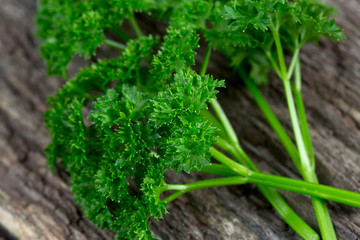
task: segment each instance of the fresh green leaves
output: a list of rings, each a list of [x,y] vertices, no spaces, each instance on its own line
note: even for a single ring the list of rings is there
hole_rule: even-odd
[[[206,103],[210,98],[214,98],[217,92],[215,88],[224,86],[224,81],[214,81],[212,77],[208,76],[202,77],[196,74],[192,71],[181,71],[174,76],[174,83],[170,84],[164,91],[160,92],[152,102],[154,110],[150,122],[155,128],[161,130],[161,143],[158,147],[159,151],[163,154],[168,166],[174,169],[178,172],[184,171],[189,172],[194,169],[199,170],[205,165],[209,164],[210,155],[208,151],[214,143],[214,139],[216,135],[214,127],[199,115],[201,110],[207,109]]]
[[[49,100],[50,108],[46,114],[46,121],[53,139],[47,149],[49,163],[54,169],[60,157],[61,163],[70,174],[72,179],[71,184],[75,199],[84,209],[85,215],[102,228],[109,228],[117,231],[118,239],[152,239],[148,226],[148,217],[161,218],[166,211],[166,203],[159,198],[166,184],[163,179],[166,169],[173,169],[178,172],[197,170],[208,164],[211,156],[209,151],[217,135],[214,127],[199,115],[201,110],[206,109],[208,100],[215,97],[218,87],[224,87],[224,82],[215,80],[210,76],[201,77],[189,67],[195,63],[195,50],[198,46],[198,35],[191,29],[169,27],[161,45],[158,37],[142,37],[128,42],[120,57],[111,59],[102,59],[83,69]]]
[[[273,0],[243,0],[221,4],[217,4],[215,9],[223,13],[222,18],[219,14],[213,15],[214,23],[214,28],[205,31],[205,35],[210,43],[223,52],[229,57],[231,65],[236,68],[242,67],[247,69],[247,71],[256,82],[261,85],[267,83],[267,75],[270,70],[276,70],[278,61],[277,57],[275,39],[278,38],[283,48],[294,52],[298,49],[306,42],[318,42],[322,36],[326,36],[332,40],[338,41],[344,38],[342,30],[336,25],[333,18],[334,10],[323,3],[316,0],[299,0],[295,1]],[[221,41],[215,39],[216,34],[223,36]]]
[[[224,18],[228,23],[228,27],[236,31],[241,31],[250,33],[256,38],[256,32],[261,31],[265,34],[271,31],[277,31],[286,35],[281,37],[285,40],[289,38],[296,42],[290,43],[285,46],[290,49],[295,48],[294,44],[302,44],[307,41],[317,41],[323,34],[334,40],[341,40],[343,37],[342,30],[334,24],[335,20],[331,18],[334,12],[332,8],[327,7],[324,3],[320,3],[316,0],[302,0],[287,2],[289,1],[277,0],[264,1],[258,0],[251,1],[238,1],[234,4],[225,5],[225,13]]]
[[[133,14],[134,11],[142,11],[149,12],[157,6],[154,1],[150,0],[144,1],[137,1],[133,0],[129,1],[115,0],[105,1],[91,0],[87,1],[73,0],[42,0],[38,8],[37,20],[37,34],[41,40],[41,50],[42,56],[46,62],[49,74],[60,75],[66,77],[66,69],[68,64],[75,55],[79,55],[87,59],[96,54],[96,50],[103,44],[106,37],[103,31],[118,28],[127,17]]]
[[[198,45],[199,37],[193,29],[181,28],[173,28],[171,25],[167,30],[167,34],[164,38],[164,42],[162,46],[158,52],[154,57],[152,64],[153,68],[151,71],[155,85],[160,84],[163,88],[163,84],[168,81],[171,81],[174,71],[179,71],[195,64],[195,50],[200,46]]]
[[[164,173],[170,168],[178,173],[199,170],[210,163],[210,151],[217,136],[216,128],[199,113],[205,110],[210,99],[216,98],[217,88],[224,87],[224,81],[216,81],[209,75],[201,76],[193,70],[201,35],[210,46],[221,51],[228,57],[233,67],[249,67],[248,74],[260,84],[266,83],[268,71],[279,69],[275,43],[278,39],[285,48],[293,52],[306,42],[316,42],[324,35],[336,41],[343,38],[342,31],[332,18],[333,10],[315,0],[247,0],[225,1],[185,0],[170,1],[76,0],[42,0],[38,10],[37,22],[38,26],[37,33],[41,40],[41,52],[51,74],[58,74],[66,77],[67,65],[77,55],[89,60],[106,41],[111,32],[115,33],[124,21],[133,21],[134,13],[139,12],[161,18],[168,24],[165,36],[151,35],[134,39],[123,38],[126,48],[115,58],[98,59],[88,66],[82,68],[76,76],[68,81],[49,101],[50,108],[45,115],[46,122],[53,140],[46,149],[49,165],[53,168],[61,164],[71,176],[71,186],[75,199],[83,208],[85,215],[101,228],[108,228],[117,232],[118,239],[153,239],[148,227],[150,217],[160,219],[166,211],[166,203],[160,196],[168,185],[164,180]]]

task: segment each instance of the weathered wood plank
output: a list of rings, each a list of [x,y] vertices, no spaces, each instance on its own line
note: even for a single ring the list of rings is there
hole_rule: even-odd
[[[35,13],[36,0],[0,0],[0,239],[113,239],[114,234],[99,230],[82,217],[81,208],[73,204],[70,191],[64,180],[51,174],[47,169],[43,149],[49,141],[42,115],[46,109],[46,98],[61,86],[61,80],[47,77],[37,49],[37,43],[33,36],[34,30],[33,18]],[[333,186],[360,192],[360,30],[357,25],[360,20],[360,3],[356,0],[333,0],[329,2],[339,8],[338,23],[343,27],[348,38],[345,42],[339,44],[324,40],[317,46],[307,45],[302,53],[304,85],[304,95],[317,161],[317,169],[320,182]],[[159,222],[153,221],[151,227],[156,237],[166,239],[299,239],[292,230],[281,220],[255,187],[250,185],[245,186],[200,190],[183,196],[169,205],[169,215]],[[228,89],[221,93],[220,101],[235,127],[245,148],[262,171],[292,177],[299,177],[286,154],[254,103],[249,93],[241,85],[238,78],[226,67],[226,61],[219,55],[214,55],[208,71],[228,80]],[[333,203],[328,203],[339,239],[360,239],[360,210]],[[290,132],[290,124],[280,80],[274,79],[263,91],[274,110]],[[306,221],[316,228],[314,214],[308,197],[282,192],[288,201]],[[169,174],[168,178],[175,182],[182,182],[186,177]],[[189,180],[202,179],[203,175],[192,175]]]

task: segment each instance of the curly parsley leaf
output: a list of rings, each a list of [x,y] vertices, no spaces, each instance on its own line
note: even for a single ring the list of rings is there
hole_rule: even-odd
[[[50,165],[55,166],[60,158],[62,164],[72,177],[71,186],[76,202],[83,206],[85,215],[101,228],[107,228],[115,230],[119,239],[152,239],[148,226],[150,217],[160,219],[166,211],[166,203],[159,198],[164,186],[164,174],[167,169],[173,169],[178,172],[199,169],[208,164],[210,157],[209,150],[213,144],[217,135],[214,127],[199,115],[201,110],[206,109],[208,100],[215,97],[217,92],[216,88],[224,86],[224,82],[215,80],[210,76],[201,77],[188,67],[194,64],[195,50],[198,46],[198,36],[194,30],[185,28],[177,29],[169,27],[168,32],[156,55],[152,55],[159,42],[158,38],[144,37],[129,41],[121,56],[114,59],[104,59],[84,68],[72,79],[67,82],[62,89],[49,100],[50,108],[46,114],[46,122],[53,138],[47,150]],[[171,114],[164,110],[168,107]],[[91,105],[89,115],[87,109]]]
[[[37,17],[37,34],[41,40],[41,45],[40,50],[48,68],[48,73],[54,75],[61,75],[66,78],[67,66],[75,54],[79,55],[87,59],[96,54],[96,50],[105,40],[104,30],[116,28],[135,11],[139,11],[150,12],[152,7],[156,7],[155,1],[150,0],[144,1],[127,1],[117,0],[105,1],[91,0],[87,1],[73,0],[42,0],[38,8]]]

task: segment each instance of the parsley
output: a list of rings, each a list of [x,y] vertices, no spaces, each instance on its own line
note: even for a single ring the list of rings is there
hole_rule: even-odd
[[[315,171],[315,160],[303,103],[301,95],[301,71],[299,54],[302,45],[307,42],[316,42],[324,35],[333,40],[338,41],[344,38],[342,29],[335,25],[335,20],[331,18],[334,11],[323,3],[307,0],[289,1],[240,1],[233,5],[225,5],[225,20],[232,31],[241,31],[257,40],[257,44],[252,45],[250,49],[236,50],[225,52],[229,57],[234,59],[232,62],[235,69],[241,72],[242,77],[254,96],[257,102],[292,158],[300,173],[306,181],[318,183]],[[257,89],[256,84],[267,83],[267,74],[269,70],[274,70],[283,82],[285,93],[295,137],[297,149],[285,132]],[[323,239],[337,239],[325,202],[313,196],[312,200]],[[291,63],[286,67],[284,55],[285,48],[293,54]],[[250,66],[250,71],[246,72],[246,65]],[[239,52],[243,52],[242,57],[239,61]],[[290,82],[293,76],[294,81]]]
[[[104,45],[115,49],[120,55],[115,58],[102,58],[80,70],[76,76],[66,82],[59,92],[49,98],[49,109],[44,117],[53,140],[46,149],[49,166],[55,168],[59,159],[72,178],[70,184],[76,202],[82,206],[85,216],[102,228],[116,231],[118,239],[153,239],[148,226],[150,217],[157,219],[162,218],[167,204],[186,192],[202,188],[255,183],[283,219],[304,239],[319,239],[319,235],[296,214],[274,188],[278,188],[312,196],[323,239],[336,239],[323,198],[360,208],[360,194],[318,184],[314,170],[315,161],[301,95],[300,48],[306,42],[316,42],[324,35],[333,40],[343,39],[342,31],[331,17],[334,11],[316,0],[299,0],[295,1],[273,0],[214,1],[192,0],[162,1],[149,0],[143,1],[78,1],[42,0],[39,6],[37,21],[42,53],[50,74],[58,74],[66,78],[67,66],[76,54],[86,59],[96,55],[99,48]],[[298,169],[306,181],[297,180],[261,173],[242,148],[235,132],[216,98],[219,88],[225,87],[224,81],[205,74],[213,47],[220,50],[230,59],[231,64],[240,74]],[[263,98],[256,84],[267,83],[267,73],[272,70],[283,80],[296,140],[295,146]],[[164,181],[164,174],[168,169],[189,173],[194,171],[218,175],[222,177],[185,184],[172,184]],[[164,36],[143,34],[135,18],[137,11],[165,20],[168,25]],[[200,38],[199,31],[207,43],[207,49],[200,73],[194,72],[193,67]],[[124,20],[129,22],[136,37],[132,39],[121,27]],[[293,53],[291,64],[287,67],[284,58],[284,48]],[[109,31],[118,36],[118,40],[109,39]],[[161,194],[167,191],[176,191],[164,198]],[[231,158],[220,152],[219,148],[228,153]],[[207,109],[209,104],[213,108],[213,113]],[[218,163],[210,162],[212,156]],[[294,74],[294,83],[290,81]]]

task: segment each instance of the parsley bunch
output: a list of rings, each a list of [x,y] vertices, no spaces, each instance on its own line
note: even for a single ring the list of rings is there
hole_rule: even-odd
[[[319,239],[319,235],[296,214],[274,188],[311,195],[323,238],[332,239],[336,238],[323,198],[360,208],[360,194],[318,184],[314,170],[315,162],[301,96],[300,49],[305,42],[315,42],[324,35],[334,40],[340,40],[343,36],[341,30],[330,17],[333,11],[324,4],[314,0],[299,0],[295,1],[273,0],[215,1],[191,0],[163,1],[149,0],[144,1],[42,0],[38,10],[38,35],[41,39],[41,52],[51,74],[59,74],[66,78],[67,66],[75,55],[94,60],[92,64],[81,69],[77,75],[66,82],[59,92],[49,98],[49,109],[46,113],[45,120],[53,139],[46,150],[49,165],[54,169],[59,161],[72,178],[70,184],[76,202],[82,206],[85,216],[102,228],[116,231],[118,239],[153,239],[148,227],[150,216],[159,220],[166,212],[166,204],[189,191],[210,187],[254,183],[286,222],[304,239]],[[212,48],[220,50],[229,58],[232,66],[240,74],[298,169],[306,181],[261,173],[242,148],[235,132],[216,98],[217,89],[225,86],[223,80],[216,80],[210,75],[205,75]],[[263,98],[257,86],[267,82],[267,73],[273,69],[283,80],[296,140],[295,146]],[[194,171],[218,175],[222,177],[185,184],[172,184],[164,181],[164,174],[170,168],[178,173]],[[138,12],[150,15],[167,23],[165,36],[154,33],[145,37],[134,16]],[[196,50],[199,46],[200,32],[207,43],[207,49],[200,72],[194,72]],[[94,59],[102,46],[113,48],[118,57]],[[284,48],[293,52],[293,59],[288,68],[285,63]],[[131,38],[122,26],[124,21],[132,26],[135,38]],[[163,192],[175,191],[165,197]],[[210,162],[212,156],[218,163]],[[219,151],[227,152],[231,158]],[[289,82],[294,74],[294,82]]]

